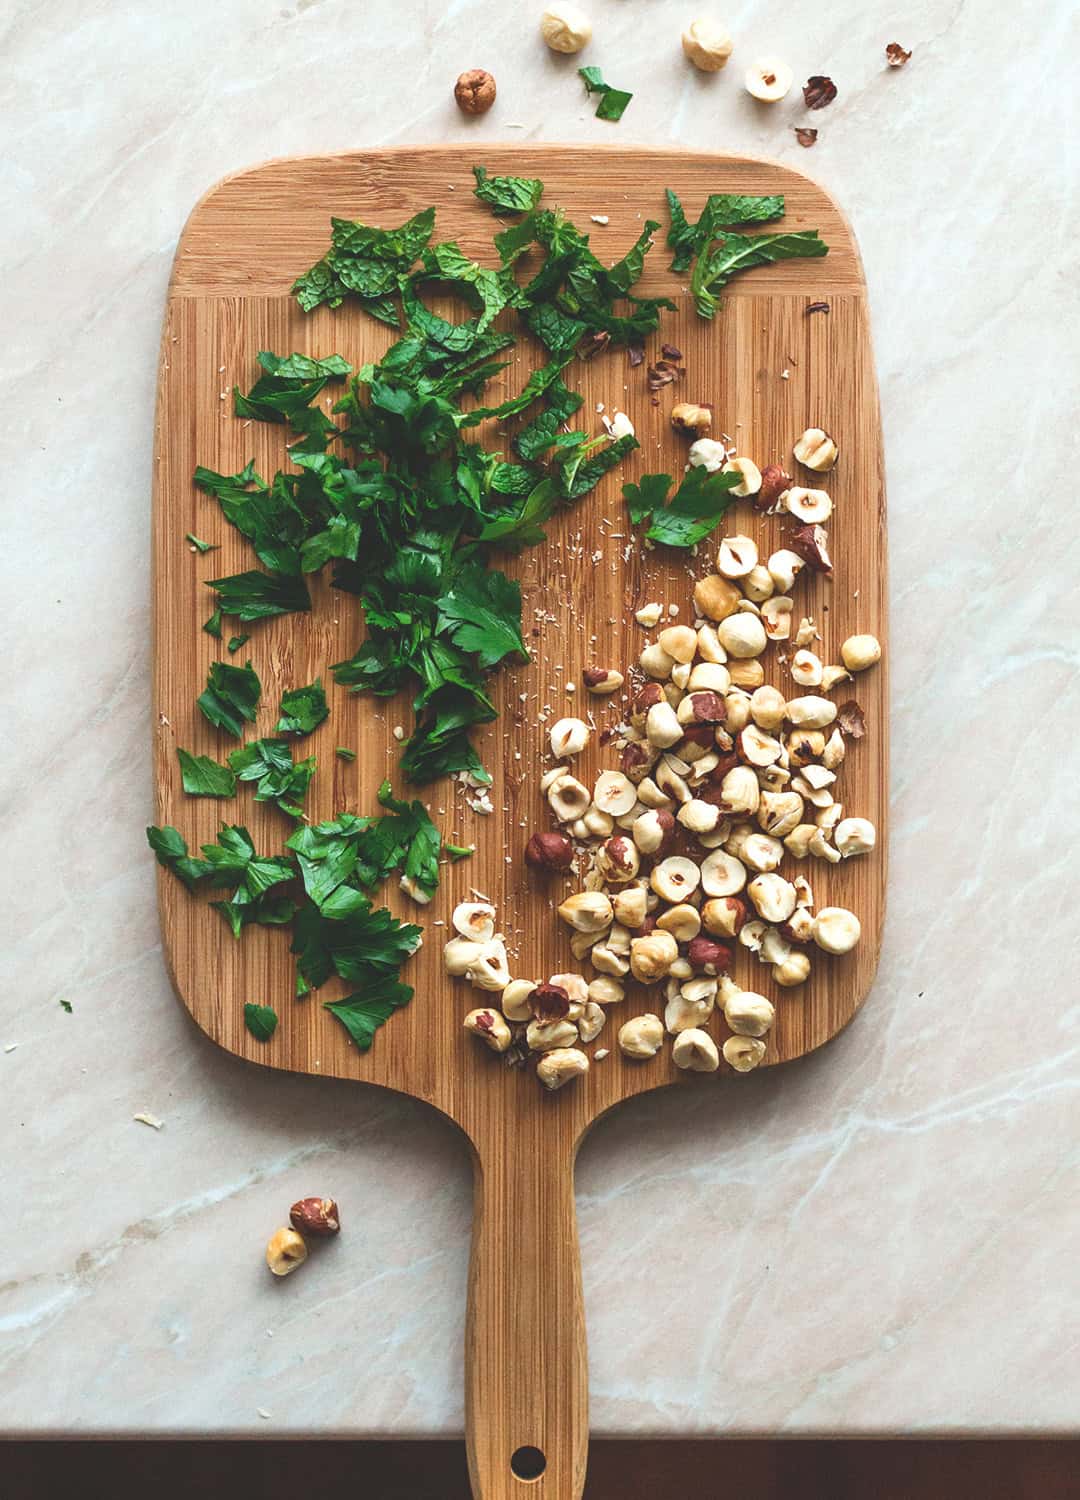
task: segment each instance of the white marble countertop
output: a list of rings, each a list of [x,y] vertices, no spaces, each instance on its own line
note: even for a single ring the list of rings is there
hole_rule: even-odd
[[[708,80],[682,64],[677,34],[693,3],[586,0],[597,30],[587,58],[638,94],[619,127],[592,119],[576,79],[537,42],[534,7],[491,0],[195,0],[188,4],[13,0],[2,26],[3,381],[6,510],[7,725],[2,776],[4,905],[0,1042],[6,1231],[0,1271],[0,1356],[5,1431],[440,1434],[462,1429],[460,1360],[472,1191],[466,1149],[451,1127],[417,1104],[371,1091],[245,1069],[201,1039],[171,996],[159,949],[152,868],[141,832],[150,812],[148,546],[152,406],[162,300],[177,234],[194,200],[221,174],[269,156],[410,141],[619,140],[767,153],[819,177],[852,216],[873,300],[891,499],[893,746],[891,901],[879,980],[859,1019],[823,1055],[702,1097],[674,1090],[618,1110],[585,1144],[577,1172],[595,1432],[610,1434],[1074,1430],[1080,1410],[1077,1102],[1080,1071],[1080,941],[1072,848],[1080,807],[1068,767],[1080,719],[1077,664],[1080,533],[1070,512],[1078,467],[1077,310],[1076,101],[1055,80],[1080,43],[1074,5],[931,0],[898,9],[879,0],[799,6],[750,0],[729,13],[738,49],[727,74]],[[314,1185],[333,1184],[348,1225],[317,1268],[281,1284],[266,1276],[261,1249],[284,1206]],[[741,92],[741,64],[770,51],[839,83],[813,151],[796,146],[797,94],[770,113]],[[482,122],[464,123],[448,98],[456,73],[477,64],[497,72],[500,103]],[[901,73],[882,66],[891,39],[914,50]],[[159,1133],[131,1120],[142,1108],[165,1120]]]

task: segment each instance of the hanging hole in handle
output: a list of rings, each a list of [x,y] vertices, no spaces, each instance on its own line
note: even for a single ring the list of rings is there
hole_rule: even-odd
[[[517,1449],[511,1457],[510,1464],[511,1470],[516,1478],[528,1481],[540,1478],[546,1470],[546,1456],[540,1449],[534,1446],[525,1445]]]

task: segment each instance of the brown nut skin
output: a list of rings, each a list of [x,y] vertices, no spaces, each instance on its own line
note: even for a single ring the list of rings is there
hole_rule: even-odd
[[[652,853],[651,858],[656,862],[662,861],[674,844],[677,828],[675,817],[668,809],[658,809],[655,814],[662,830],[662,838],[660,846]],[[645,932],[643,927],[639,932]]]
[[[790,549],[795,552],[817,571],[827,575],[832,574],[832,564],[828,549],[828,536],[824,527],[814,524],[808,524],[797,528],[790,540]]]
[[[558,832],[543,832],[532,835],[525,847],[525,861],[534,868],[552,871],[562,871],[570,868],[573,862],[574,852],[572,843],[566,835]]]
[[[459,75],[454,90],[454,97],[460,109],[466,114],[477,115],[484,113],[493,105],[496,95],[496,85],[494,77],[484,69],[471,69]]]
[[[660,684],[656,682],[652,682],[644,684],[634,698],[632,709],[633,715],[644,717],[650,708],[664,700],[665,694]]]
[[[730,946],[705,936],[698,936],[690,941],[686,957],[695,972],[702,972],[712,975],[718,975],[730,971],[733,963],[733,951]]]
[[[709,724],[691,724],[684,727],[683,741],[711,748],[715,741],[713,726]]]
[[[715,725],[723,722],[726,718],[726,703],[715,691],[699,690],[689,694],[692,707],[692,725]]]
[[[626,835],[615,835],[603,844],[597,854],[596,859],[597,868],[607,881],[612,884],[624,884],[637,874],[639,866],[639,857],[637,849],[630,837]]]
[[[308,1197],[295,1202],[290,1209],[289,1218],[293,1227],[302,1233],[317,1237],[328,1237],[340,1232],[340,1214],[335,1200],[329,1198]]]
[[[624,747],[620,755],[620,770],[632,782],[638,783],[644,779],[652,765],[656,762],[659,753],[643,742],[632,742]]]
[[[793,485],[794,480],[779,464],[769,464],[761,472],[761,487],[753,499],[753,507],[760,511],[768,510],[777,504],[780,495]]]
[[[561,986],[548,983],[539,985],[533,989],[528,998],[534,1017],[541,1022],[548,1022],[564,1018],[568,1015],[570,1005],[569,992]]]

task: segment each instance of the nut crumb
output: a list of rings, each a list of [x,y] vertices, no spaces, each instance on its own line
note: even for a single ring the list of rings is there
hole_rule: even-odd
[[[132,1116],[133,1121],[145,1124],[159,1132],[163,1127],[164,1122],[149,1112],[140,1112]]]

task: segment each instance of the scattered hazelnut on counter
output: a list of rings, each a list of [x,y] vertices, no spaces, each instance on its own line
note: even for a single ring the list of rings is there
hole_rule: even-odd
[[[466,114],[477,115],[487,112],[494,103],[496,95],[496,85],[494,77],[484,69],[471,69],[459,75],[454,90],[454,96],[459,108]]]
[[[688,452],[688,460],[691,467],[704,467],[709,474],[723,469],[728,460],[728,452],[723,442],[703,437],[693,442]]]
[[[531,997],[538,986],[529,980],[511,980],[504,988],[501,998],[501,1008],[505,1019],[517,1022],[526,1022],[532,1018],[534,1012]]]
[[[565,773],[558,776],[547,788],[547,800],[557,819],[562,822],[570,822],[584,815],[588,809],[592,800],[587,788],[570,774]]]
[[[700,1072],[713,1072],[719,1068],[719,1053],[715,1043],[707,1032],[699,1028],[690,1028],[681,1031],[675,1038],[672,1048],[672,1057],[676,1066],[684,1070]]]
[[[544,41],[551,50],[565,54],[573,54],[582,50],[592,38],[592,24],[588,16],[576,6],[564,3],[558,3],[548,7],[541,16],[540,29]]]
[[[840,955],[851,951],[857,944],[861,935],[861,926],[857,917],[847,909],[836,907],[825,907],[817,914],[814,930],[814,940],[818,947],[831,954]]]
[[[804,648],[795,652],[789,664],[792,677],[800,687],[816,687],[822,685],[824,668],[820,658],[811,650]]]
[[[869,634],[849,636],[841,645],[841,656],[844,666],[851,672],[864,671],[881,660],[881,647],[877,638]]]
[[[793,446],[793,455],[798,462],[815,471],[822,472],[832,469],[836,464],[838,457],[838,449],[836,443],[822,428],[808,428]]]
[[[694,605],[701,616],[718,623],[736,612],[740,596],[739,590],[732,582],[718,574],[711,574],[697,581],[694,586]],[[700,633],[698,643],[699,651],[701,646]]]
[[[652,890],[662,899],[671,903],[680,904],[697,889],[701,878],[701,870],[693,860],[680,856],[669,856],[654,866],[649,877]]]
[[[768,510],[777,505],[781,497],[792,485],[792,477],[778,464],[768,464],[761,472],[761,481],[760,486],[754,498],[754,508],[761,511]]]
[[[625,998],[625,988],[616,977],[602,975],[591,981],[588,987],[588,996],[591,1003],[603,1006],[622,1002]]]
[[[616,818],[629,813],[635,805],[637,794],[634,784],[626,775],[619,771],[605,771],[600,774],[595,784],[592,799],[596,807]]]
[[[720,622],[717,633],[721,644],[729,657],[740,659],[757,657],[765,650],[768,640],[765,627],[758,616],[741,611],[726,617]]]
[[[448,940],[444,947],[444,964],[447,973],[454,977],[463,977],[469,974],[473,966],[481,960],[486,944],[461,937]]]
[[[340,1216],[336,1202],[329,1198],[308,1197],[297,1201],[290,1209],[290,1221],[294,1229],[316,1237],[329,1237],[340,1231]]]
[[[787,594],[792,588],[796,578],[806,565],[806,560],[798,553],[790,549],[782,548],[771,554],[767,562],[768,570],[778,593]]]
[[[655,930],[645,936],[632,938],[630,949],[630,970],[634,978],[646,985],[656,983],[666,977],[678,956],[678,946],[675,939],[668,933],[661,930]]]
[[[562,1087],[573,1079],[586,1074],[589,1070],[590,1065],[588,1056],[579,1049],[571,1047],[560,1047],[545,1052],[537,1064],[537,1077],[546,1088],[553,1091]]]
[[[786,921],[796,908],[796,893],[793,885],[778,873],[765,872],[755,876],[746,889],[760,917],[767,922],[777,924]]]
[[[723,1055],[726,1062],[738,1072],[748,1072],[756,1068],[763,1059],[766,1049],[765,1043],[757,1038],[743,1035],[734,1035],[726,1040],[723,1045]]]
[[[482,951],[469,968],[467,976],[474,986],[485,991],[501,991],[510,981],[507,953],[504,942],[497,938],[482,945]]]
[[[569,717],[559,720],[552,725],[549,736],[552,754],[557,758],[563,758],[578,754],[586,748],[590,738],[589,726],[579,718]]]
[[[764,102],[777,102],[787,95],[793,83],[793,72],[789,66],[778,60],[768,59],[757,62],[747,70],[744,80],[747,91],[755,98]]]
[[[830,691],[842,682],[851,680],[851,674],[846,668],[836,664],[830,664],[823,667],[822,681],[821,685],[824,691]]]
[[[266,1250],[266,1264],[274,1276],[283,1277],[290,1274],[306,1260],[308,1253],[304,1239],[295,1228],[279,1228],[269,1240]]]
[[[682,32],[681,43],[684,54],[695,67],[705,72],[717,72],[724,68],[733,50],[732,39],[717,21],[709,17],[701,17],[690,22]]]
[[[746,576],[758,563],[758,549],[753,539],[744,535],[724,536],[720,544],[716,563],[718,573],[730,580],[740,579]]]
[[[616,835],[605,842],[597,852],[595,858],[595,867],[607,883],[615,885],[623,885],[634,879],[638,873],[640,862],[639,852],[631,837],[627,835]]]
[[[564,1048],[571,1045],[579,1039],[578,1029],[575,1023],[566,1018],[554,1018],[549,1020],[535,1019],[528,1024],[526,1031],[527,1044],[531,1052],[541,1052]]]
[[[832,563],[828,548],[828,534],[824,527],[817,524],[807,524],[799,527],[793,534],[791,540],[791,549],[817,571],[827,575],[832,574]]]
[[[663,1044],[665,1032],[663,1024],[658,1016],[650,1012],[625,1022],[618,1034],[618,1044],[624,1055],[634,1058],[649,1058],[655,1056]]]
[[[788,700],[786,716],[789,723],[799,729],[810,730],[819,730],[824,728],[837,718],[837,705],[831,700],[816,695],[808,695]],[[815,753],[820,754],[825,745],[823,740],[822,745]]]
[[[730,1029],[740,1036],[761,1037],[772,1028],[775,1018],[775,1009],[767,998],[751,991],[740,991],[726,998],[724,1006],[725,1019]]]
[[[793,988],[805,982],[809,976],[811,965],[809,957],[804,953],[793,950],[787,958],[773,968],[773,978],[778,985],[785,988]]]
[[[688,402],[679,402],[674,405],[671,412],[671,426],[677,431],[693,434],[695,438],[701,438],[711,429],[712,413],[708,407]]]
[[[591,667],[583,669],[582,680],[588,692],[598,696],[612,694],[622,687],[624,680],[623,674],[613,669]]]
[[[573,865],[574,852],[571,840],[564,834],[556,832],[540,832],[532,835],[525,847],[524,855],[527,863],[535,868],[554,871],[568,869]]]

